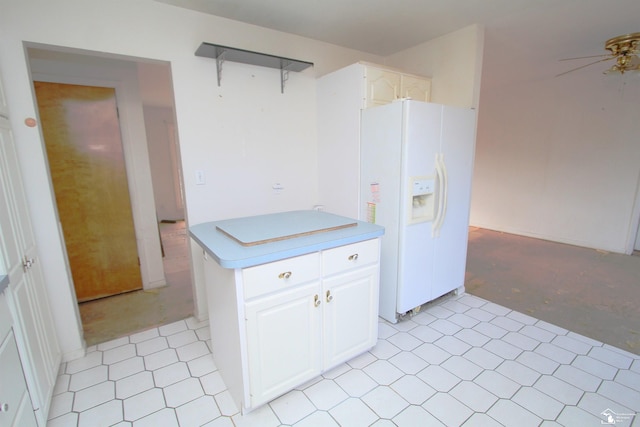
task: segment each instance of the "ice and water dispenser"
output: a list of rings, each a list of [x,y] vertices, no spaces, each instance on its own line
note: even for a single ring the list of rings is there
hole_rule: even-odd
[[[421,177],[410,177],[409,190],[409,217],[408,219],[409,223],[415,223],[427,221],[431,221],[434,219],[435,193],[435,177],[431,176],[423,176]]]

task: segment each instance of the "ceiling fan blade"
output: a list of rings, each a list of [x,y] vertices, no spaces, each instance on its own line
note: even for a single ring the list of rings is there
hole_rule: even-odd
[[[567,74],[571,72],[576,71],[581,69],[595,64],[598,63],[610,60],[612,58],[607,58],[600,60],[572,69],[559,74],[554,77],[558,77]]]
[[[612,54],[603,54],[601,55],[595,55],[591,56],[577,57],[560,59],[559,61],[563,61],[574,60],[591,58],[604,57],[606,56],[612,58],[616,56]]]

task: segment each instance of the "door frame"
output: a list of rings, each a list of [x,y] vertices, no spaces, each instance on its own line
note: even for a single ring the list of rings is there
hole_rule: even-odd
[[[36,80],[45,82],[114,88],[115,90],[126,169],[130,195],[134,226],[143,285],[144,290],[165,286],[166,282],[164,274],[162,254],[153,191],[141,99],[134,97],[137,92],[128,87],[128,79],[116,80],[71,76],[59,74],[32,72],[30,78],[32,82]],[[45,161],[50,184],[51,178],[48,161]],[[61,226],[56,205],[56,222]],[[53,187],[50,186],[51,195],[54,201]],[[133,121],[141,124],[133,127]],[[62,246],[66,257],[66,245]]]
[[[636,188],[636,194],[634,202],[634,206],[632,212],[629,230],[629,234],[627,239],[626,254],[632,254],[635,250],[640,251],[640,175],[639,173]]]

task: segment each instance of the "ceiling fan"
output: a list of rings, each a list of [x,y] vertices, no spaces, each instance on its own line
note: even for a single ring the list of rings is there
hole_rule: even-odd
[[[610,39],[605,42],[605,49],[611,52],[607,54],[582,57],[561,59],[562,61],[592,58],[604,58],[573,69],[572,69],[557,75],[556,77],[602,62],[609,61],[615,59],[615,63],[608,69],[604,71],[604,74],[618,73],[623,74],[629,71],[640,71],[640,38],[640,32],[618,36]]]

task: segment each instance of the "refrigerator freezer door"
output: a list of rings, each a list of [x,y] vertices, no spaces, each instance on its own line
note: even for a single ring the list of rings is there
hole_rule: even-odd
[[[361,150],[360,191],[362,199],[360,205],[360,218],[375,218],[375,223],[385,227],[385,234],[381,247],[379,313],[381,317],[395,323],[399,249],[398,242],[401,217],[400,210],[401,202],[399,189],[400,185],[402,157],[402,130],[403,108],[402,103],[393,103],[387,105],[366,109],[361,112]]]

